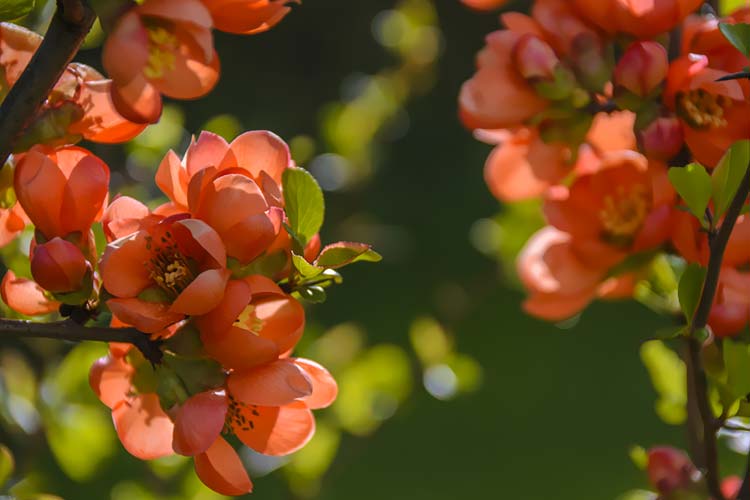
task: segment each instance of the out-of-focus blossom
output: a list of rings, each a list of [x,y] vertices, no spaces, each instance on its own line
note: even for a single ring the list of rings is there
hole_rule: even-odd
[[[118,19],[103,48],[103,64],[112,80],[112,95],[115,106],[122,115],[136,123],[154,123],[159,119],[162,107],[161,94],[178,99],[193,99],[203,96],[213,88],[219,78],[219,59],[214,49],[211,28],[213,24],[210,12],[199,0],[149,0],[134,6]]]
[[[615,85],[622,87],[640,97],[646,97],[665,80],[669,66],[668,58],[666,49],[660,43],[649,41],[640,41],[630,45],[618,62],[614,74],[614,81]]]
[[[134,326],[144,333],[156,333],[190,315],[206,314],[221,302],[229,274],[226,268],[226,251],[219,235],[204,222],[178,215],[167,218],[157,224],[114,241],[108,245],[101,260],[100,267],[104,287],[114,298],[108,300],[107,305],[115,316],[122,322]]]
[[[230,33],[251,35],[261,33],[270,29],[280,22],[291,10],[290,4],[301,3],[301,0],[201,0],[210,12],[216,29]]]
[[[640,149],[646,157],[652,160],[660,161],[664,162],[672,158],[679,153],[683,146],[684,142],[684,136],[682,126],[679,120],[674,117],[660,117],[653,121],[644,129],[639,132],[638,136]]]
[[[487,11],[497,9],[501,7],[509,1],[507,0],[461,0],[462,3],[473,9],[483,11]]]
[[[572,2],[579,14],[610,34],[621,33],[632,35],[641,39],[648,39],[670,31],[690,14],[695,11],[703,4],[703,0],[658,0],[644,1],[622,0],[573,0]]]
[[[668,495],[678,490],[687,490],[701,479],[701,475],[688,456],[683,451],[668,447],[656,447],[649,450],[646,470],[650,482],[661,495]]]

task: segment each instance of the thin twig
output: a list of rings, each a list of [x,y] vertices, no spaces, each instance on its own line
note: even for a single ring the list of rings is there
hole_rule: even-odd
[[[65,69],[78,51],[95,18],[95,14],[88,5],[87,0],[58,0],[58,7],[43,41],[19,79],[13,86],[0,106],[0,168],[4,165],[13,150],[13,146],[25,127],[38,111]]]
[[[151,340],[149,336],[133,328],[86,327],[72,320],[67,320],[48,323],[41,323],[19,320],[0,319],[0,339],[9,337],[24,338],[44,338],[57,340],[80,341],[118,342],[132,344],[141,351],[145,358],[155,365],[160,363],[163,354],[160,348],[160,342]]]
[[[697,402],[703,423],[703,436],[704,452],[706,463],[706,479],[709,490],[715,500],[724,500],[720,485],[716,436],[715,419],[708,398],[708,387],[706,375],[701,360],[701,343],[694,334],[706,327],[716,292],[725,250],[734,227],[750,191],[750,166],[748,168],[719,229],[710,242],[710,254],[706,277],[698,306],[691,322],[690,336],[691,378],[696,392]]]

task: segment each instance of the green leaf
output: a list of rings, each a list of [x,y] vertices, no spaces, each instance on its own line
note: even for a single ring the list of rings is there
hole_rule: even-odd
[[[655,336],[657,339],[666,340],[672,339],[684,334],[686,330],[686,326],[679,326],[677,327],[668,327],[659,329],[655,332]]]
[[[681,308],[688,324],[692,323],[693,316],[699,302],[706,274],[706,269],[697,264],[690,264],[685,269],[680,279],[678,290],[678,295]]]
[[[322,190],[312,175],[304,169],[296,167],[290,167],[284,171],[282,179],[286,213],[289,220],[289,226],[303,246],[319,231],[323,223],[325,207]]]
[[[316,265],[311,264],[303,257],[292,253],[292,258],[293,264],[302,277],[307,278],[311,278],[315,277],[319,275],[324,271],[324,267],[319,267]]]
[[[309,286],[298,289],[297,292],[300,296],[300,298],[312,303],[322,303],[326,301],[327,295],[324,288],[317,285],[312,285],[314,286]]]
[[[674,167],[669,169],[668,176],[672,184],[685,202],[692,213],[702,221],[704,220],[705,210],[710,200],[712,192],[711,178],[703,166],[697,163],[692,163],[682,167]]]
[[[14,458],[10,450],[4,445],[0,445],[0,489],[7,482],[13,472],[15,468],[15,463]]]
[[[659,340],[646,341],[640,348],[640,356],[649,373],[653,385],[659,397],[656,402],[655,408],[658,415],[664,422],[674,425],[682,424],[686,418],[687,391],[686,378],[686,368],[684,363],[676,353]]]
[[[711,178],[714,207],[714,217],[717,219],[725,213],[732,201],[748,168],[750,161],[750,140],[743,140],[734,143],[726,152],[712,173]]]
[[[720,23],[719,28],[726,38],[739,50],[746,56],[750,58],[750,24],[742,23],[732,24]]]
[[[728,376],[727,381],[727,386],[735,397],[741,398],[750,393],[750,345],[742,342],[729,339],[725,339],[723,346],[723,357]]]
[[[326,268],[338,268],[359,261],[374,262],[378,262],[383,259],[378,253],[371,249],[371,246],[363,243],[347,242],[340,242],[328,245],[323,249],[315,262],[315,265]]]
[[[723,16],[727,16],[742,7],[746,5],[746,0],[720,0],[719,5],[719,14]]]
[[[30,13],[33,9],[35,4],[34,0],[3,0],[0,4],[0,21],[13,21],[21,19]]]

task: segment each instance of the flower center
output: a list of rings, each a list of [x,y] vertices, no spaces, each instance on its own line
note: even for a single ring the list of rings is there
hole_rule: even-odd
[[[677,112],[679,116],[693,128],[700,129],[707,129],[727,126],[727,122],[725,115],[726,110],[730,108],[732,104],[732,100],[727,96],[711,94],[703,89],[696,89],[685,92],[681,92],[677,94],[676,101]]]
[[[235,429],[246,431],[254,430],[255,426],[253,418],[261,416],[256,405],[249,405],[243,402],[236,400],[232,395],[228,395],[228,399],[229,403],[224,426],[222,432],[229,435]]]
[[[172,234],[168,231],[160,239],[161,246],[155,246],[153,238],[148,237],[147,248],[152,251],[152,257],[146,265],[149,269],[151,278],[157,285],[175,299],[193,280],[196,276],[191,268],[187,259],[172,239]]]
[[[242,328],[256,335],[260,335],[260,332],[264,329],[265,322],[257,316],[256,307],[252,305],[248,305],[242,312],[236,321]]]
[[[632,187],[628,192],[624,186],[618,186],[613,195],[607,195],[604,199],[604,205],[599,214],[605,233],[605,237],[615,242],[626,242],[632,238],[642,225],[649,211],[649,205],[648,194],[645,186],[639,184]]]
[[[148,36],[149,54],[147,64],[144,70],[144,75],[149,78],[155,79],[162,78],[166,72],[174,70],[175,66],[175,58],[174,51],[178,48],[179,44],[175,35],[163,27],[156,25],[147,26],[146,29]]]

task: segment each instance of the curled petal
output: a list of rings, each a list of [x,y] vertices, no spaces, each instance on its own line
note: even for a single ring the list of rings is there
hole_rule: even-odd
[[[105,356],[97,360],[91,367],[89,374],[89,382],[92,389],[100,400],[104,404],[111,409],[115,408],[118,404],[125,401],[132,389],[132,385],[131,381],[134,374],[134,368],[121,357]]]
[[[219,437],[224,426],[228,407],[228,401],[226,396],[223,392],[212,391],[199,393],[189,398],[178,410],[174,422],[174,432],[173,447],[175,452],[183,455],[192,456],[206,452]]]
[[[287,144],[274,133],[267,131],[250,131],[242,134],[233,140],[230,147],[239,167],[248,171],[254,178],[258,179],[262,171],[266,172],[277,184],[281,184],[282,172],[290,165],[291,157]]]
[[[31,280],[24,278],[19,278],[9,269],[4,276],[0,287],[0,291],[3,300],[9,307],[15,311],[25,315],[32,316],[52,313],[58,310],[60,303],[50,299],[45,295],[44,291],[38,284]]]
[[[169,417],[160,406],[159,399],[156,394],[143,394],[120,402],[112,409],[112,416],[118,436],[126,450],[136,457],[145,460],[149,460],[172,455],[173,424]]]
[[[246,404],[268,406],[280,406],[312,394],[313,387],[310,378],[304,370],[289,360],[284,359],[248,370],[236,371],[230,374],[227,381],[228,387],[232,395],[239,401]]]
[[[119,297],[134,297],[151,284],[151,280],[149,270],[144,264],[150,260],[151,254],[148,248],[148,232],[140,231],[124,237],[109,244],[105,250],[101,260],[100,269],[104,287],[113,295]]]
[[[239,457],[233,448],[220,436],[205,452],[196,456],[194,460],[194,464],[196,473],[203,483],[216,492],[223,495],[237,496],[252,492],[253,485]]]
[[[207,313],[216,307],[220,302],[230,274],[226,269],[210,269],[198,275],[180,294],[171,306],[170,311],[190,315],[198,315]]]
[[[312,394],[301,400],[310,408],[315,409],[324,408],[330,406],[336,398],[338,392],[338,388],[335,380],[329,372],[321,365],[313,361],[302,358],[294,358],[293,362],[307,373],[312,383]]]
[[[142,332],[151,334],[160,332],[172,324],[184,319],[184,315],[170,311],[170,304],[148,302],[135,298],[115,298],[107,301],[108,306],[112,312],[120,321],[133,326]]]

